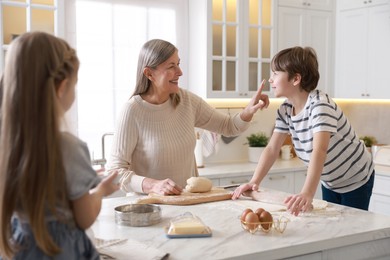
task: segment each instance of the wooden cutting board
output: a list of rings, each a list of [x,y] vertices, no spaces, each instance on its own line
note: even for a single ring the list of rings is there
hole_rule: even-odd
[[[232,196],[231,191],[223,189],[217,188],[213,188],[210,192],[200,193],[193,193],[184,191],[179,195],[161,195],[152,193],[145,197],[140,198],[133,203],[140,204],[157,204],[180,205],[191,205],[210,202],[225,200],[229,200]]]

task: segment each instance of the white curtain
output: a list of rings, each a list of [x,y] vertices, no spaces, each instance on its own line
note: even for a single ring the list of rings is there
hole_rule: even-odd
[[[187,14],[187,1],[179,0],[71,0],[66,7],[67,13],[67,34],[76,48],[81,62],[77,87],[77,101],[70,113],[71,128],[81,139],[87,142],[94,159],[101,158],[101,138],[104,133],[114,131],[116,118],[123,104],[131,95],[134,89],[138,54],[143,44],[149,39],[160,38],[171,42],[178,47],[183,71],[187,68]],[[186,77],[182,76],[180,84],[186,86]],[[106,156],[109,151],[106,146]]]

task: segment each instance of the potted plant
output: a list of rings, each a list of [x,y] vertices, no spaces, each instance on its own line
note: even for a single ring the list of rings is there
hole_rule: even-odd
[[[376,145],[377,141],[375,137],[371,136],[363,136],[359,138],[365,145],[370,152],[371,152],[371,148],[375,143]]]
[[[264,132],[261,132],[257,133],[253,133],[250,135],[246,137],[248,142],[249,148],[248,152],[249,160],[250,162],[254,162],[257,163],[262,152],[268,143],[269,142],[269,138]]]
[[[375,137],[371,136],[362,136],[364,137],[360,137],[360,141],[361,139],[364,143],[366,147],[370,147],[377,142]]]

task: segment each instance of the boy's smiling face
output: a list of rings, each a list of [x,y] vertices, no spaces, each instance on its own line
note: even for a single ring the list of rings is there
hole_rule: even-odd
[[[293,77],[290,81],[288,78],[288,74],[287,72],[279,71],[274,71],[271,76],[269,80],[269,84],[270,83],[274,93],[275,97],[286,97],[288,98],[297,88],[294,87],[294,79]]]

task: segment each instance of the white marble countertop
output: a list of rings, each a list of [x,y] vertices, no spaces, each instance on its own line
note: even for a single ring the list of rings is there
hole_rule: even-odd
[[[390,217],[347,207],[331,204],[324,210],[315,211],[295,217],[286,212],[278,213],[286,215],[290,220],[284,233],[273,231],[266,233],[259,231],[253,235],[243,230],[240,224],[239,217],[244,209],[248,207],[254,209],[262,207],[274,214],[275,206],[247,199],[231,200],[187,206],[160,205],[162,212],[162,221],[158,224],[147,227],[136,227],[120,226],[115,223],[114,210],[115,206],[131,203],[137,196],[104,199],[102,209],[92,229],[96,237],[107,239],[114,239],[127,238],[137,242],[147,248],[170,254],[169,259],[272,259],[280,259],[309,254],[319,254],[321,259],[373,259],[380,256],[384,259],[390,259]],[[192,238],[170,239],[165,236],[164,227],[168,226],[170,219],[186,212],[190,212],[201,218],[212,230],[212,237],[202,238]],[[144,259],[141,254],[138,259]]]
[[[219,178],[230,177],[234,177],[243,174],[253,173],[258,163],[242,162],[228,162],[226,163],[211,163],[207,164],[202,168],[198,168],[199,175],[210,178],[214,178],[219,177]],[[282,160],[280,159],[276,160],[269,172],[269,174],[275,173],[286,172],[291,172],[295,171],[306,170],[307,168],[301,160],[296,157],[289,160]]]

